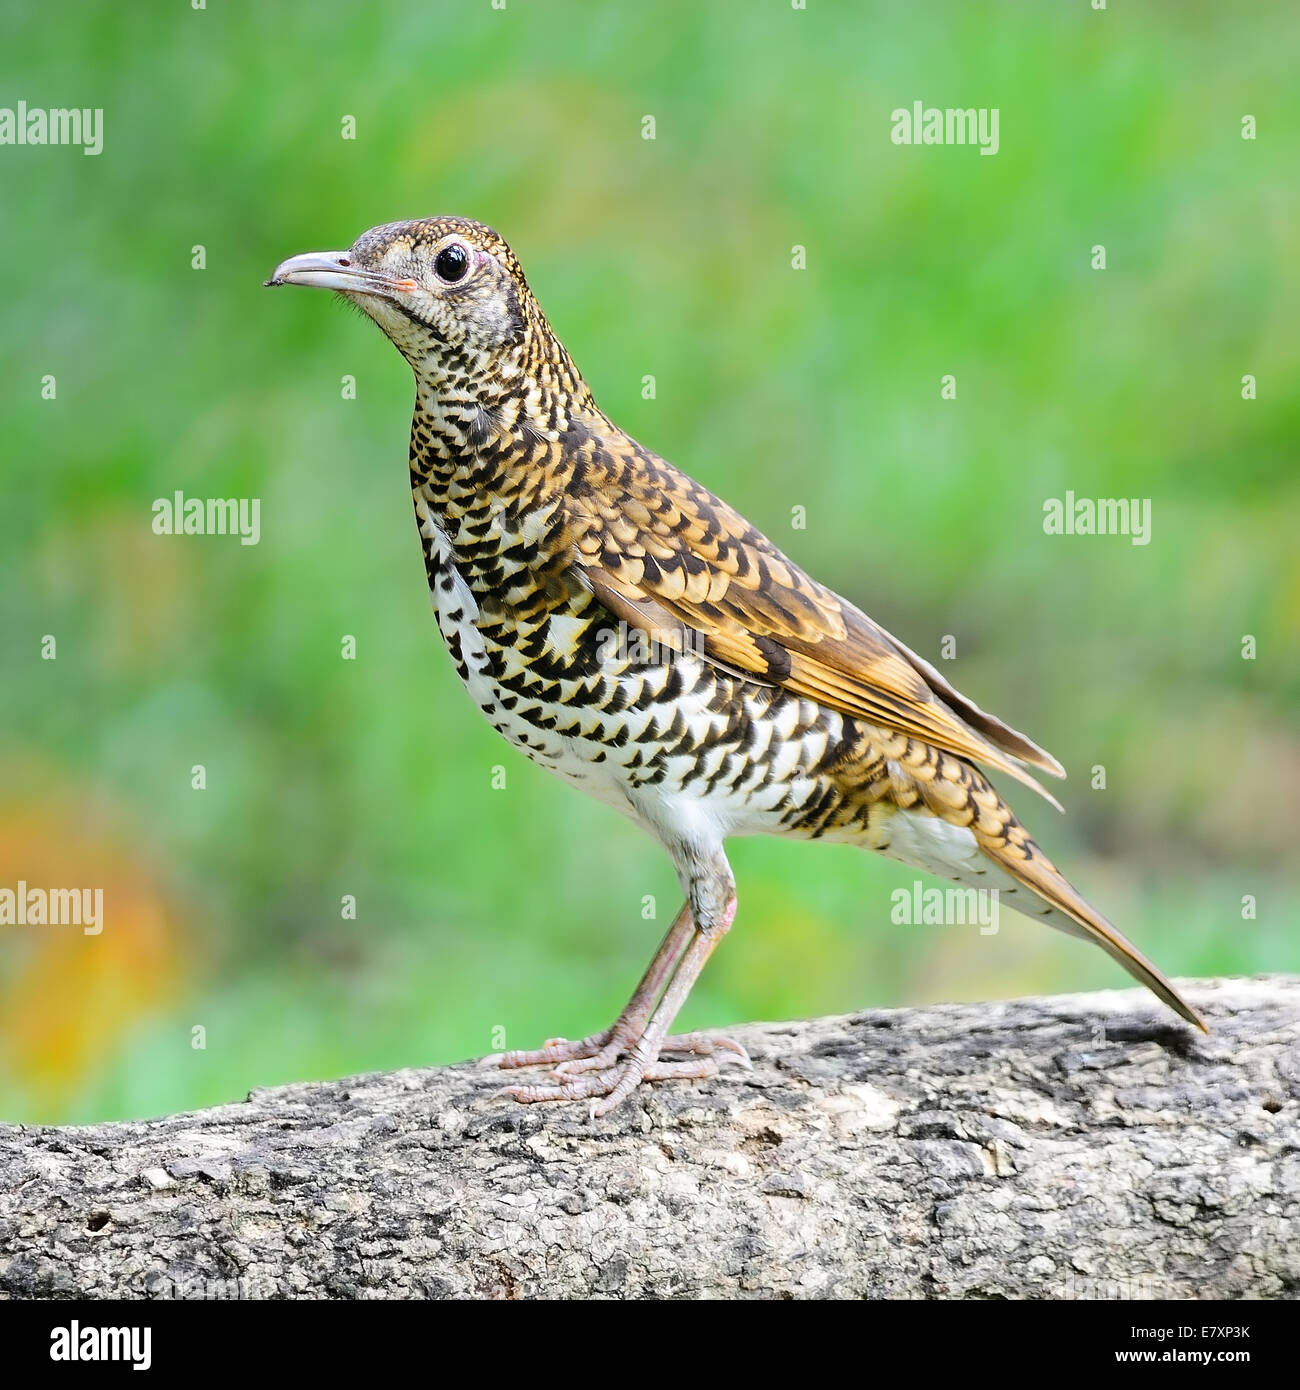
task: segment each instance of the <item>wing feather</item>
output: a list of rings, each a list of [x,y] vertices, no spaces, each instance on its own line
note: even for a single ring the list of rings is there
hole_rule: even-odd
[[[1024,768],[1024,764],[1063,777],[1062,766],[1039,746],[962,695],[941,674],[850,603],[814,581],[728,505],[660,459],[623,438],[602,439],[581,481],[566,497],[576,564],[585,583],[617,616],[653,636],[696,634],[695,648],[730,669],[825,704],[855,718],[923,740],[947,752],[996,768],[1031,786],[1053,804],[1058,804]]]

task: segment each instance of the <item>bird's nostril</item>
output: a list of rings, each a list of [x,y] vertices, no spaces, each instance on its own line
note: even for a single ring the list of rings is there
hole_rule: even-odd
[[[340,256],[338,259],[338,263],[340,267],[347,267],[351,264],[349,258],[345,256]]]

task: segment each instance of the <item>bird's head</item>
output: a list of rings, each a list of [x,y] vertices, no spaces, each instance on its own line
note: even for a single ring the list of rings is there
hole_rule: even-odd
[[[421,378],[444,379],[455,375],[469,384],[476,376],[517,376],[527,371],[527,356],[548,355],[550,332],[513,252],[498,234],[483,224],[453,216],[383,224],[364,233],[349,250],[300,254],[278,265],[267,286],[294,285],[332,289],[354,303],[380,326]]]

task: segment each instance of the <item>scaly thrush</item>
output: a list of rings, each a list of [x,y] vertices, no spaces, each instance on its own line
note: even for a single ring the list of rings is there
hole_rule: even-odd
[[[494,727],[530,758],[628,816],[665,846],[687,898],[626,1008],[609,1029],[577,1042],[554,1039],[538,1050],[505,1054],[501,1067],[547,1067],[546,1083],[507,1088],[520,1102],[591,1098],[593,1115],[608,1113],[642,1081],[714,1076],[721,1056],[748,1064],[743,1049],[727,1040],[668,1032],[702,967],[733,922],[737,896],[723,844],[728,835],[764,833],[861,845],[971,888],[996,889],[1020,910],[1102,947],[1185,1019],[1206,1026],[1163,975],[1075,891],[1040,850],[976,763],[1017,778],[1054,802],[1025,768],[1065,775],[1051,755],[956,691],[939,672],[849,603],[815,582],[730,506],[631,438],[602,412],[542,312],[510,247],[492,230],[468,219],[441,217],[374,227],[348,251],[299,255],[282,263],[267,283],[333,288],[375,320],[414,369],[416,397],[409,456],[413,500],[437,622],[466,689]]]

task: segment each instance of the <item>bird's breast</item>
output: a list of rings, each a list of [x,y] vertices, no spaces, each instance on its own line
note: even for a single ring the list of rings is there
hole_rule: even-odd
[[[808,809],[825,796],[827,756],[843,741],[843,719],[817,704],[724,671],[693,652],[657,652],[643,634],[621,623],[546,550],[547,517],[510,522],[504,509],[483,513],[469,529],[437,508],[435,499],[417,487],[414,498],[435,615],[453,662],[470,696],[494,728],[529,757],[667,839],[706,815],[722,834],[767,831],[798,834]]]

